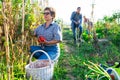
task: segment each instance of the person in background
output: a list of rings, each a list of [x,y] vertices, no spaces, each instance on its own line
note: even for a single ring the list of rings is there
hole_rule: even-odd
[[[79,39],[77,40],[81,41],[82,27],[82,14],[80,13],[81,9],[81,7],[77,7],[77,10],[72,12],[70,20],[71,20],[71,27],[73,34],[74,44],[76,44],[76,28],[79,28]]]
[[[89,39],[92,31],[93,26],[93,22],[89,19],[88,20],[88,26],[87,29],[88,37]]]
[[[58,59],[58,58],[60,55],[60,48],[59,44],[62,40],[62,33],[61,28],[58,24],[54,22],[54,20],[56,13],[54,8],[50,7],[46,7],[44,10],[44,14],[43,12],[44,15],[45,23],[41,25],[40,25],[34,30],[34,34],[38,39],[39,45],[37,46],[30,46],[30,52],[32,53],[36,50],[43,50],[48,53],[48,54],[52,60],[54,60]],[[33,55],[36,59],[47,59],[47,56],[41,52],[38,52]]]
[[[83,16],[84,21],[83,22],[84,26],[84,30],[86,30],[88,25],[88,18],[85,17],[87,16]]]

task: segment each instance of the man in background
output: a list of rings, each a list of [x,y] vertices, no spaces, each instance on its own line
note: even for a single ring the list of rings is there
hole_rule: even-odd
[[[76,28],[80,29],[79,30],[79,31],[78,35],[79,33],[78,40],[81,41],[82,27],[82,14],[80,13],[81,9],[81,7],[77,7],[77,10],[72,12],[70,20],[71,20],[71,27],[73,34],[74,44],[76,44],[76,31],[77,33]]]

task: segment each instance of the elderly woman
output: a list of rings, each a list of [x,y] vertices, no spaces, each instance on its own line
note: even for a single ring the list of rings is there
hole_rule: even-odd
[[[30,48],[30,52],[32,53],[36,50],[43,50],[48,53],[48,54],[52,60],[58,59],[59,55],[60,55],[60,51],[59,44],[62,40],[62,34],[61,29],[59,25],[52,20],[55,18],[55,10],[51,7],[46,7],[44,10],[44,18],[46,22],[43,24],[37,27],[34,31],[34,35],[38,37],[38,40],[40,45],[38,46],[31,46]],[[47,56],[41,52],[38,52],[34,54],[34,57],[37,59],[47,59]]]

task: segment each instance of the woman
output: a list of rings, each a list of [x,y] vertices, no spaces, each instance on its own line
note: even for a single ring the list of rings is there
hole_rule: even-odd
[[[52,60],[54,60],[58,59],[59,55],[60,55],[60,51],[59,44],[62,40],[62,34],[60,26],[53,21],[53,20],[55,17],[55,10],[51,7],[46,7],[44,10],[44,18],[46,22],[43,24],[39,26],[35,29],[34,34],[35,35],[39,38],[38,39],[40,46],[31,46],[30,48],[30,52],[32,53],[36,50],[42,50],[46,51]],[[34,54],[34,57],[37,59],[47,59],[47,56],[41,52],[42,53],[38,52]]]

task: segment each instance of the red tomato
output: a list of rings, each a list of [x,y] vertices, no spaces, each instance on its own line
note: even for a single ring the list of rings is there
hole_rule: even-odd
[[[38,39],[39,42],[45,42],[45,38],[42,36],[41,35]]]

